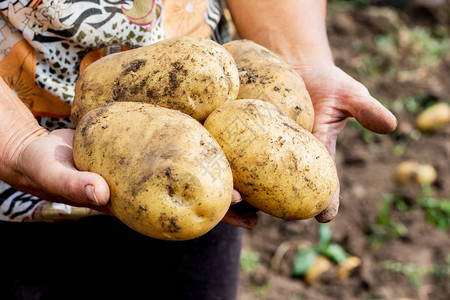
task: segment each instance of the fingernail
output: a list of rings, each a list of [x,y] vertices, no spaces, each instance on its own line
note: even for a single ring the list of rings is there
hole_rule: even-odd
[[[231,204],[232,205],[236,204],[242,201],[242,198],[239,192],[235,190],[233,190]]]
[[[95,187],[92,185],[86,185],[85,188],[85,193],[88,198],[97,205],[99,205],[99,203],[95,193]]]

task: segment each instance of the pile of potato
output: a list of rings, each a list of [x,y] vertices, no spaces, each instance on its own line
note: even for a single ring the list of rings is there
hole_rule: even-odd
[[[111,189],[110,210],[130,228],[153,238],[169,240],[184,240],[196,238],[208,232],[221,221],[230,206],[233,187],[240,191],[244,200],[265,213],[288,220],[300,220],[314,217],[328,205],[337,186],[337,174],[334,162],[323,145],[311,133],[314,121],[313,105],[302,79],[291,67],[275,54],[251,41],[233,41],[223,46],[205,38],[181,37],[170,39],[145,47],[106,56],[87,67],[77,82],[72,118],[76,127],[73,144],[75,165],[79,170],[95,172],[103,176]]]

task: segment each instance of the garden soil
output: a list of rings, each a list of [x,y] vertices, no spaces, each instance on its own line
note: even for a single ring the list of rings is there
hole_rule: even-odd
[[[340,1],[331,1],[327,22],[330,41],[337,65],[366,85],[372,94],[395,113],[400,123],[395,133],[385,136],[371,134],[350,120],[338,140],[336,161],[340,179],[342,200],[338,216],[329,224],[332,242],[339,244],[348,254],[361,258],[361,265],[353,270],[349,278],[342,280],[336,276],[335,267],[326,272],[315,282],[308,284],[301,278],[292,277],[292,264],[299,248],[317,244],[319,240],[318,224],[315,220],[297,221],[285,221],[259,212],[259,223],[254,230],[244,232],[243,255],[255,251],[259,256],[257,268],[248,272],[242,272],[240,281],[239,300],[269,299],[274,300],[309,299],[313,300],[332,299],[450,299],[450,276],[448,272],[450,248],[450,229],[440,229],[428,222],[426,212],[416,201],[424,190],[413,184],[400,186],[393,179],[395,168],[402,161],[412,159],[435,166],[439,179],[430,187],[434,198],[450,199],[450,126],[433,133],[421,133],[416,130],[414,121],[418,112],[436,101],[450,102],[450,56],[448,52],[437,56],[438,63],[422,66],[410,58],[419,54],[408,40],[408,33],[415,28],[425,28],[427,32],[448,34],[445,28],[450,29],[450,3],[435,7],[417,5],[403,9],[384,6],[340,6]],[[380,227],[379,218],[382,206],[387,207],[391,227]],[[391,51],[380,49],[380,42],[383,37],[397,45]],[[386,200],[393,195],[399,195],[403,201],[386,206]],[[440,275],[429,270],[436,270],[436,265],[444,268]],[[395,270],[388,265],[404,266]]]

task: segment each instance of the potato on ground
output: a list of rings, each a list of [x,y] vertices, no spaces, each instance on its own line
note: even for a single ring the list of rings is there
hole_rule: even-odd
[[[224,151],[230,163],[233,174],[235,188],[241,192],[244,200],[262,211],[277,217],[290,220],[307,219],[315,216],[325,209],[330,202],[337,186],[337,172],[334,162],[325,147],[309,132],[274,105],[265,101],[249,99],[244,99],[227,102],[213,112],[203,124],[213,135]]]
[[[227,52],[223,46],[211,40],[193,37],[179,37],[169,39],[147,46],[106,56],[96,61],[87,67],[76,82],[75,95],[72,111],[72,119],[75,126],[85,113],[93,109],[112,102],[122,101],[143,102],[157,105],[168,108],[179,110],[202,122],[216,108],[228,100],[233,100],[237,97],[239,88],[239,77],[237,68],[231,54]]]
[[[439,130],[443,128],[448,124],[450,124],[450,104],[445,102],[441,102],[433,105],[424,110],[417,116],[416,121],[416,125],[419,130],[423,132],[431,132]]]
[[[260,45],[250,40],[235,40],[223,45],[232,55],[238,67],[239,72],[240,84],[238,99],[260,99],[271,103],[277,106],[283,111],[306,129],[311,132],[314,124],[314,111],[310,96],[300,75],[287,63],[279,56]]]
[[[402,185],[411,183],[415,183],[420,185],[425,184],[432,184],[436,181],[437,177],[437,173],[435,168],[431,164],[421,163],[417,161],[411,160],[405,160],[400,163],[396,166],[394,175],[395,177],[396,183]]]
[[[119,102],[106,105],[89,112],[81,120],[76,129],[73,144],[75,165],[80,170],[98,173],[106,179],[111,191],[110,208],[117,217],[135,231],[154,238],[168,240],[184,240],[196,238],[208,232],[222,220],[230,205],[233,186],[231,169],[223,151],[208,131],[197,121],[184,113],[148,104],[132,102]]]

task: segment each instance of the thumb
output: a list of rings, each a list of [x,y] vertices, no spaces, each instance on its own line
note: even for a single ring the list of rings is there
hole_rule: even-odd
[[[98,174],[87,172],[80,172],[75,169],[63,168],[59,176],[60,181],[54,181],[61,186],[55,188],[61,191],[61,196],[72,202],[76,205],[89,206],[105,206],[109,200],[110,192],[108,185],[104,179]]]
[[[347,110],[364,128],[379,134],[387,134],[393,132],[397,126],[397,120],[395,116],[377,100],[371,96],[367,89],[361,84],[359,91],[361,92],[350,95]]]
[[[104,206],[108,202],[110,195],[109,186],[102,176],[95,173],[78,171],[75,166],[73,160],[73,130],[57,130],[51,133],[61,139],[68,147],[60,147],[56,151],[55,156],[61,158],[54,161],[54,170],[48,178],[48,183],[50,187],[52,182],[53,182],[55,190],[60,191],[61,196],[72,202],[76,205],[91,206],[89,205],[100,206]]]
[[[73,130],[56,130],[47,135],[36,138],[25,146],[20,154],[19,167],[26,183],[23,190],[46,200],[60,202],[76,206],[84,206],[95,208],[106,205],[110,196],[109,186],[102,176],[94,173],[78,171],[74,165],[72,144]]]
[[[51,196],[45,196],[46,200],[63,202],[75,206],[85,206],[93,208],[106,205],[109,200],[110,194],[109,186],[103,178],[97,174],[89,172],[79,172],[73,165],[59,161],[52,161],[45,165],[45,169],[42,167],[35,169],[37,180],[40,184],[44,192],[49,195],[55,195],[56,199]],[[44,171],[36,171],[40,169]]]
[[[323,223],[327,223],[334,219],[336,216],[338,212],[340,203],[340,190],[339,181],[338,179],[338,184],[335,192],[330,202],[326,208],[320,213],[316,216],[315,217],[318,222]]]

